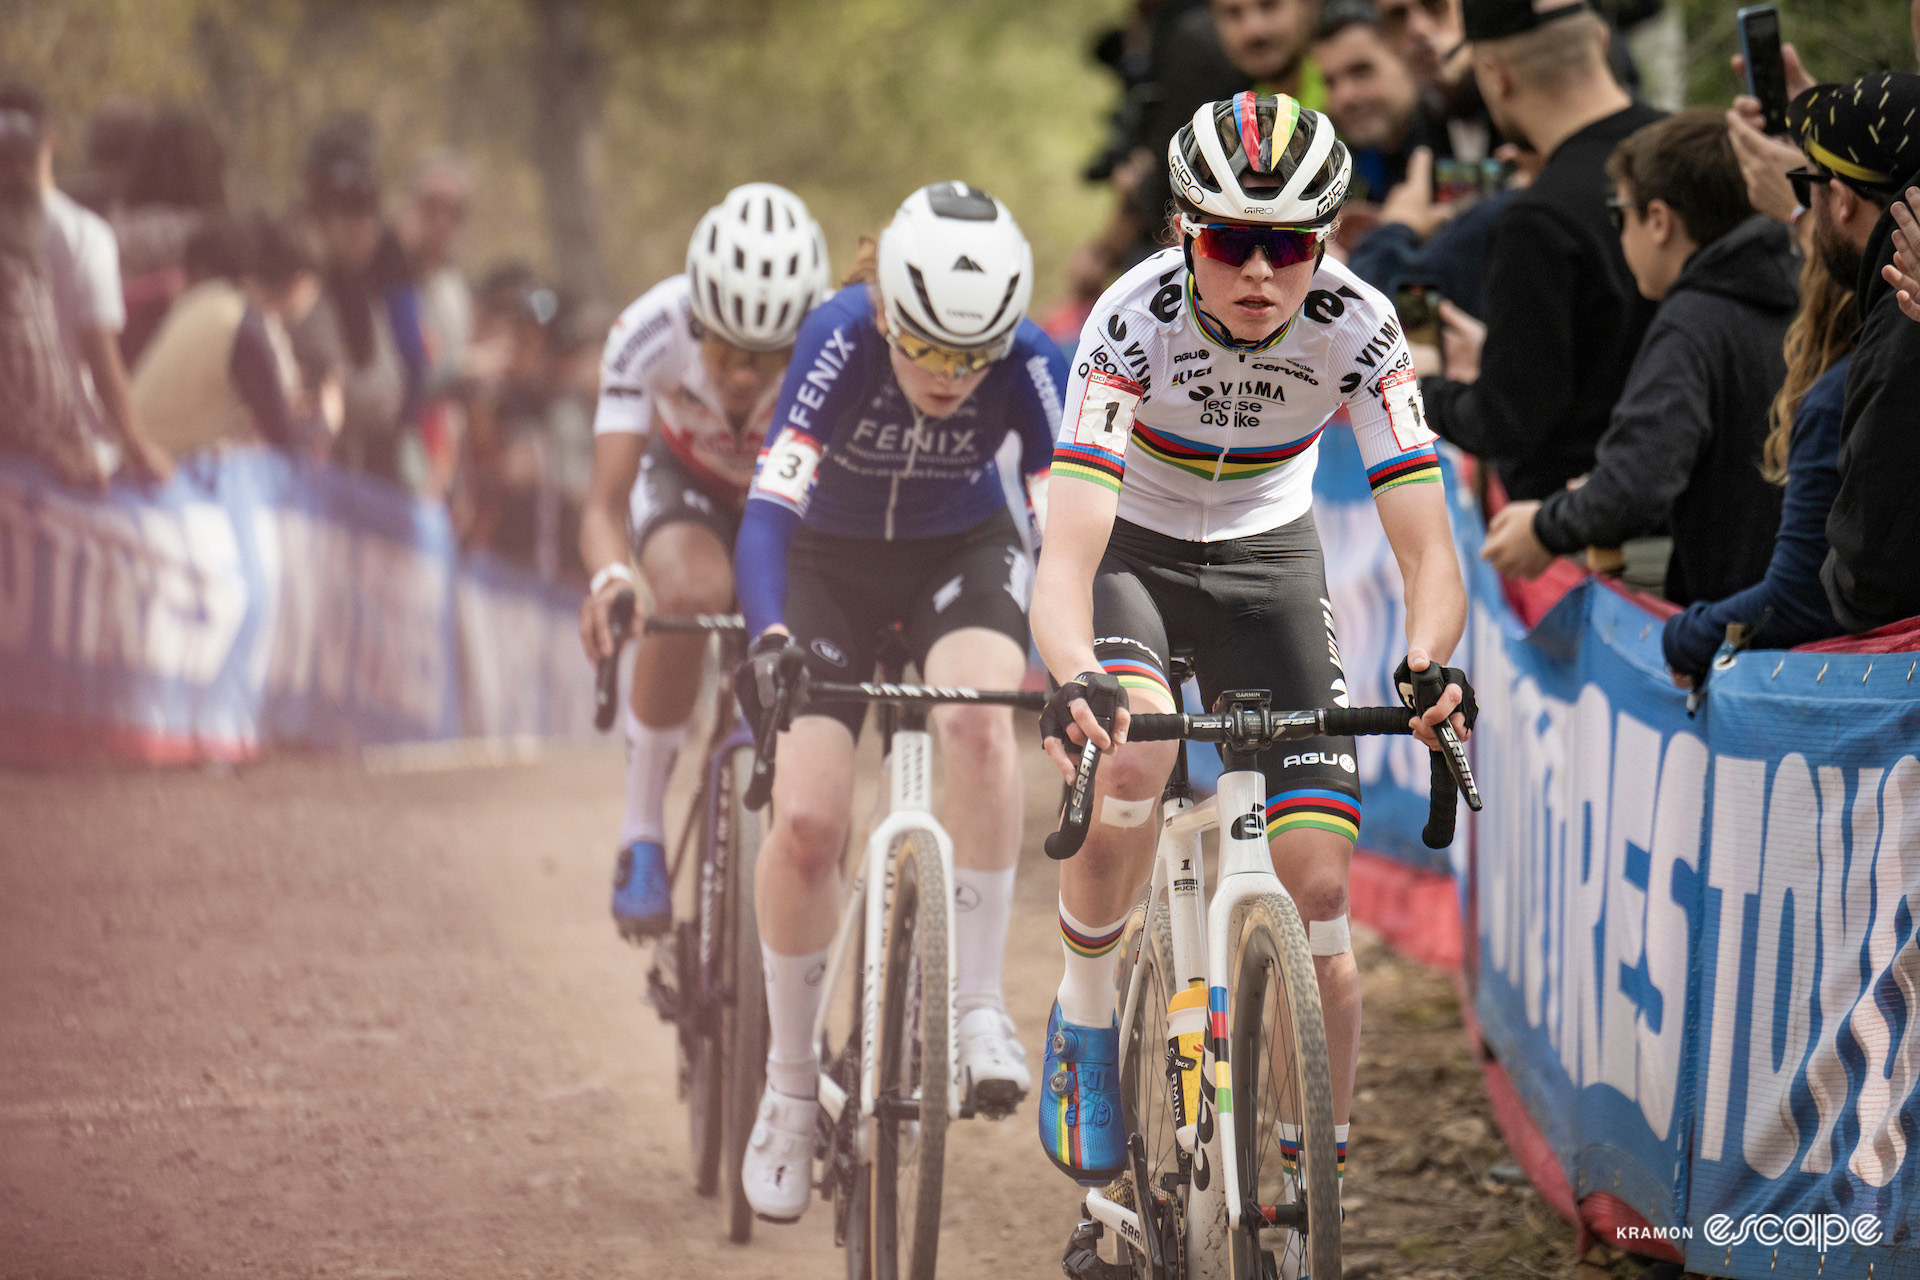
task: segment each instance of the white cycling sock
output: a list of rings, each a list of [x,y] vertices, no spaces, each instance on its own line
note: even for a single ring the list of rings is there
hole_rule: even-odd
[[[688,724],[664,728],[651,727],[641,722],[629,706],[623,716],[627,743],[626,809],[619,835],[619,843],[622,850],[637,841],[664,842],[664,803],[675,756],[688,735]]]
[[[961,1017],[976,1008],[987,1007],[1003,1011],[1002,962],[1008,932],[1016,868],[993,871],[955,867],[954,931],[957,954],[956,1014]]]
[[[812,1035],[815,1018],[824,995],[823,988],[828,949],[801,956],[782,956],[761,943],[770,1032],[766,1081],[777,1092],[795,1098],[813,1098],[817,1095],[818,1075],[817,1051]]]
[[[1057,996],[1063,1020],[1076,1025],[1101,1028],[1111,1025],[1115,1012],[1116,1001],[1115,978],[1116,952],[1127,918],[1105,925],[1087,925],[1073,916],[1062,901],[1059,908],[1060,928],[1065,965]]]

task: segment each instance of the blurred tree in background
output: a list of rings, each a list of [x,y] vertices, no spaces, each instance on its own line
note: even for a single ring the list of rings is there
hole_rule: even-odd
[[[509,256],[529,261],[575,291],[617,304],[678,267],[697,215],[735,183],[764,177],[800,191],[825,225],[837,264],[846,262],[860,233],[879,229],[903,195],[928,180],[963,177],[1007,199],[1036,245],[1040,303],[1057,294],[1066,253],[1105,216],[1109,196],[1076,176],[1098,139],[1117,88],[1085,55],[1089,37],[1125,12],[1129,0],[200,0],[0,0],[0,78],[24,78],[45,90],[65,131],[64,168],[78,162],[85,123],[96,108],[122,100],[202,108],[229,149],[229,191],[235,204],[286,207],[297,195],[301,148],[312,126],[339,109],[365,109],[379,126],[382,165],[393,192],[425,151],[449,144],[474,164],[479,189],[464,255],[473,270]],[[1783,27],[1818,76],[1834,79],[1914,63],[1906,0],[1784,2]],[[1690,100],[1724,104],[1740,86],[1729,68],[1737,0],[1683,0]]]
[[[77,167],[90,114],[118,100],[196,108],[210,116],[227,149],[230,202],[286,208],[298,198],[301,151],[310,129],[336,110],[364,109],[379,128],[381,168],[395,196],[420,155],[445,144],[474,165],[478,193],[463,254],[471,270],[511,257],[529,261],[572,289],[616,305],[679,267],[694,221],[733,184],[759,178],[787,184],[807,199],[827,231],[837,268],[915,186],[962,177],[1006,199],[1035,243],[1042,300],[1056,293],[1066,253],[1106,211],[1106,193],[1078,179],[1117,91],[1085,54],[1090,34],[1123,11],[1126,0],[973,0],[961,5],[928,0],[535,0],[0,0],[0,79],[23,79],[46,92],[61,131],[61,170]]]
[[[1780,9],[1783,40],[1796,46],[1809,72],[1821,81],[1849,80],[1875,70],[1916,70],[1916,56],[1907,0],[1825,0],[1797,4],[1792,0],[1680,0],[1687,35],[1689,100],[1720,105],[1745,90],[1743,81],[1734,74],[1729,59],[1740,48],[1735,14],[1742,3],[1773,3]]]

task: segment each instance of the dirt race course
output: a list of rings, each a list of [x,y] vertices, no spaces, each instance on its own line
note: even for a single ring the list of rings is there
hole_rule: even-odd
[[[845,1274],[824,1204],[796,1227],[761,1227],[747,1248],[725,1243],[716,1205],[692,1193],[668,1034],[642,1002],[645,957],[616,940],[605,910],[622,766],[615,752],[577,752],[513,767],[375,774],[346,758],[284,758],[232,775],[196,772],[0,776],[0,1277],[827,1277]],[[1363,942],[1368,1025],[1347,1190],[1348,1276],[1572,1275],[1572,1233],[1531,1193],[1486,1181],[1487,1168],[1504,1158],[1460,1030],[1451,982]],[[1008,1122],[957,1124],[949,1140],[943,1277],[1055,1277],[1077,1195],[1036,1150],[1031,1100]],[[1037,851],[1055,783],[1035,754],[1027,843],[1008,963],[1009,1002],[1034,1062],[1058,970],[1053,869]]]

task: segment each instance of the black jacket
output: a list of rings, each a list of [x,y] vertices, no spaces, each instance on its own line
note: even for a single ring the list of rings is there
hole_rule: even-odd
[[[1840,488],[1827,522],[1831,550],[1820,573],[1837,621],[1851,633],[1873,629],[1920,613],[1920,502],[1915,495],[1915,479],[1920,476],[1920,325],[1900,312],[1895,289],[1881,277],[1881,268],[1893,260],[1892,215],[1882,216],[1866,246],[1857,295],[1863,324],[1847,380],[1839,457]],[[1902,192],[1920,181],[1919,172],[1898,186]]]
[[[1592,467],[1594,453],[1654,309],[1639,296],[1605,209],[1612,188],[1603,168],[1615,145],[1637,129],[1663,118],[1664,113],[1638,102],[1579,131],[1558,146],[1534,184],[1507,203],[1491,230],[1483,294],[1488,331],[1478,381],[1467,385],[1429,376],[1422,385],[1429,426],[1451,442],[1492,462],[1512,498],[1542,498]]]
[[[1770,559],[1781,510],[1781,492],[1759,474],[1761,448],[1768,431],[1770,402],[1785,378],[1783,339],[1798,304],[1797,268],[1786,227],[1757,214],[1690,257],[1664,297],[1640,349],[1584,487],[1547,494],[1534,520],[1535,533],[1550,550],[1565,554],[1590,546],[1610,547],[1669,528],[1675,540],[1664,587],[1667,598],[1679,604],[1728,596],[1762,579]]]

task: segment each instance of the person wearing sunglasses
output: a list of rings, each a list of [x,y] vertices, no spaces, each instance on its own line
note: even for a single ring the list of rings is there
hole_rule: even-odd
[[[1039,1131],[1050,1160],[1079,1182],[1102,1183],[1121,1168],[1127,1143],[1118,1092],[1114,951],[1148,869],[1156,830],[1150,815],[1174,760],[1174,744],[1127,744],[1128,713],[1174,710],[1167,663],[1173,650],[1191,653],[1203,703],[1229,688],[1271,689],[1275,708],[1344,706],[1346,686],[1311,502],[1318,443],[1324,431],[1355,432],[1380,517],[1406,583],[1408,667],[1445,663],[1463,633],[1467,603],[1447,520],[1440,469],[1407,344],[1386,298],[1324,253],[1348,193],[1352,161],[1327,117],[1287,97],[1246,94],[1202,106],[1169,145],[1180,241],[1124,275],[1096,304],[1083,332],[1055,453],[1047,542],[1038,568],[1033,623],[1037,645],[1061,690],[1041,720],[1044,747],[1068,777],[1087,736],[1114,753],[1099,773],[1092,828],[1080,853],[1060,866],[1060,923],[1065,961],[1044,1068]],[[1275,867],[1307,922],[1327,1022],[1340,1140],[1344,1143],[1358,1049],[1360,988],[1348,932],[1347,873],[1359,820],[1360,789],[1352,738],[1333,737],[1288,744],[1261,757],[1271,792],[1264,817]],[[1449,690],[1417,730],[1432,747],[1433,725],[1472,696],[1463,673],[1448,667]],[[1120,705],[1110,734],[1091,713],[1084,693],[1101,688]]]
[[[743,707],[756,725],[783,648],[795,646],[816,678],[841,681],[871,678],[883,629],[896,627],[926,683],[993,688],[1016,688],[1026,673],[1033,510],[1044,514],[1044,484],[1068,368],[1056,345],[1024,315],[1034,286],[1031,248],[1004,203],[962,182],[940,182],[910,194],[877,242],[867,241],[843,288],[802,326],[743,520],[734,563],[753,653],[735,680]],[[741,1173],[747,1199],[765,1219],[794,1220],[807,1208],[817,1111],[813,1020],[823,994],[818,985],[843,899],[839,868],[852,817],[855,745],[865,708],[855,705],[801,714],[778,739],[771,828],[761,850],[755,898],[770,1016],[767,1088]],[[941,750],[945,799],[938,817],[954,840],[957,1028],[963,1088],[982,1112],[1003,1114],[1031,1088],[1031,1075],[1001,997],[1001,967],[1024,811],[1011,712],[1004,708],[949,706],[930,717]]]
[[[773,414],[775,397],[803,320],[831,290],[825,237],[798,195],[770,183],[738,186],[702,217],[689,244],[685,272],[659,283],[629,306],[614,324],[604,348],[589,494],[581,515],[580,550],[592,582],[579,618],[587,658],[596,662],[616,651],[610,619],[615,600],[636,591],[630,558],[636,559],[658,614],[726,613],[735,598],[730,556],[749,484]],[[644,612],[633,623],[639,642],[624,725],[627,742],[626,810],[621,827],[611,906],[616,926],[630,940],[659,936],[672,924],[664,848],[664,799],[675,755],[687,732],[705,640],[698,635],[643,635]],[[528,304],[544,323],[555,303],[545,290],[529,295]]]

